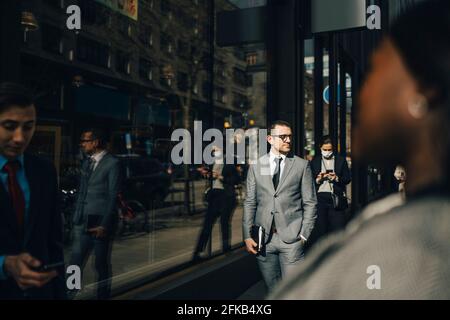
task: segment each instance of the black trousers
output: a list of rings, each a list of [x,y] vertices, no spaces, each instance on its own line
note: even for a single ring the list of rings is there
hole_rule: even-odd
[[[318,204],[317,219],[313,230],[311,236],[308,247],[309,247],[315,243],[321,238],[329,234],[344,228],[346,224],[346,218],[345,211],[335,210],[333,207],[333,201],[330,193],[322,192],[317,194]]]
[[[222,239],[222,247],[224,252],[229,250],[231,246],[231,228],[230,221],[236,205],[236,199],[233,192],[219,189],[211,189],[208,201],[208,208],[204,220],[202,230],[199,237],[196,248],[194,252],[194,256],[197,256],[200,252],[204,251],[211,234],[213,226],[218,218],[220,217]]]

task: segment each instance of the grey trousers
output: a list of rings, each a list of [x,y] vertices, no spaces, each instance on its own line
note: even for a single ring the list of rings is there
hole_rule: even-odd
[[[72,257],[71,255],[70,265],[78,265],[83,270],[88,259],[92,251],[94,251],[95,257],[95,267],[97,274],[97,298],[101,300],[110,298],[111,280],[112,275],[111,256],[113,238],[109,237],[102,239],[97,239],[86,233],[83,225],[75,225],[74,228],[72,251]]]
[[[258,264],[264,280],[269,292],[270,293],[279,281],[291,272],[296,270],[299,264],[304,258],[304,246],[301,241],[290,244],[285,243],[280,239],[278,234],[276,233],[272,235],[270,242],[266,246],[265,252],[257,256]]]

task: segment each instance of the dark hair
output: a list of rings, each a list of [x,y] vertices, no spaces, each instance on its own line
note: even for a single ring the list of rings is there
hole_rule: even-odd
[[[276,126],[282,126],[287,127],[292,129],[292,126],[287,121],[279,120],[275,120],[277,121],[273,121],[270,126],[270,131],[274,130]]]
[[[449,108],[450,98],[450,1],[446,0],[429,0],[420,3],[407,11],[396,20],[391,28],[390,37],[402,57],[404,62],[409,70],[417,80],[424,93],[430,92],[431,96],[427,96],[430,101],[430,108],[445,107]]]
[[[333,141],[331,137],[329,135],[325,135],[327,136],[324,136],[320,142],[319,146],[321,147],[326,144],[330,144],[333,145]]]
[[[430,111],[433,112],[433,134],[436,138],[435,142],[438,156],[442,158],[444,170],[448,170],[448,161],[450,161],[450,132],[448,125],[450,118],[450,0],[429,0],[412,7],[396,20],[390,31],[390,39],[400,54],[406,66],[418,83],[422,92],[428,98]]]
[[[28,107],[34,104],[34,100],[32,95],[26,88],[19,84],[10,82],[4,82],[0,84],[0,113],[5,111],[12,106],[18,106],[23,108]]]
[[[82,135],[84,133],[91,133],[92,135],[92,139],[94,140],[98,140],[99,146],[101,148],[105,148],[106,146],[106,135],[103,129],[97,128],[87,128],[82,131]]]

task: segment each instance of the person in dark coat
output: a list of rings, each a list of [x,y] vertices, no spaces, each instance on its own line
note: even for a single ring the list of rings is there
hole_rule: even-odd
[[[345,205],[339,208],[335,208],[333,204],[332,193],[343,198],[346,193],[346,187],[351,181],[351,173],[347,162],[345,158],[335,152],[332,140],[329,136],[325,136],[320,143],[321,154],[315,156],[311,163],[312,170],[317,192],[318,206],[318,216],[315,227],[313,231],[311,244],[325,235],[343,229],[346,223],[346,218]]]
[[[36,111],[32,97],[23,86],[12,83],[1,83],[0,88],[0,271],[0,300],[9,299],[66,299],[63,245],[63,231],[62,216],[59,208],[57,174],[53,164],[41,158],[25,153],[35,131],[36,123]],[[57,263],[61,266],[45,272],[38,269],[44,265]]]

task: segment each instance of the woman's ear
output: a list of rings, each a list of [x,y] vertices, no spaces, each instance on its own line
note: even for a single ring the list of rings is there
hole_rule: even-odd
[[[412,99],[411,100],[408,104],[407,109],[409,114],[415,119],[419,120],[425,117],[426,114],[428,113],[429,107],[428,99],[423,95],[422,94],[418,94],[417,96]]]

